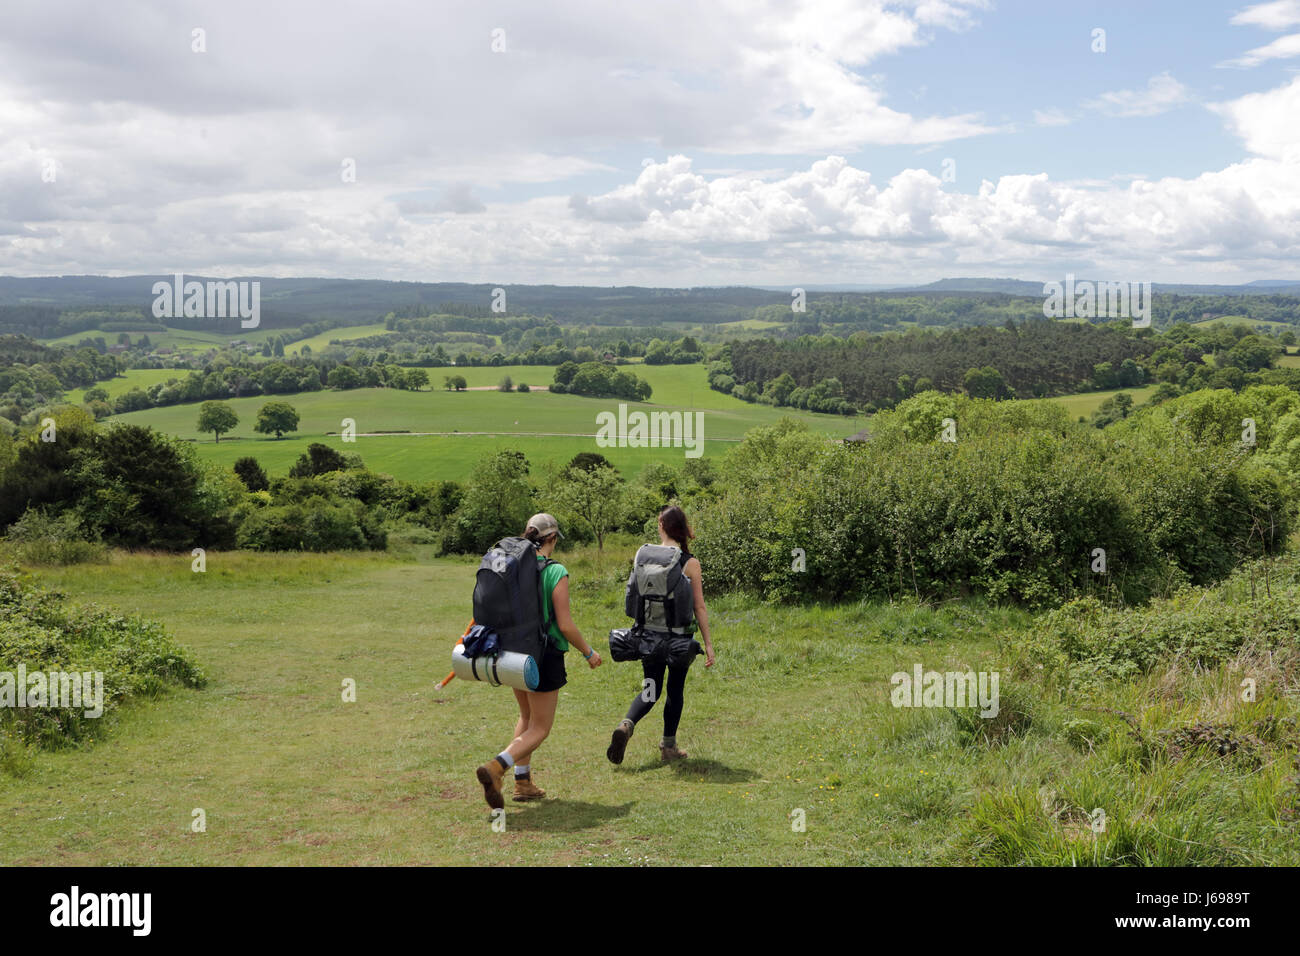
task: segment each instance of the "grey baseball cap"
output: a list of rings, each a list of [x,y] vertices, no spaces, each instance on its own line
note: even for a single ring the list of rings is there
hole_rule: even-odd
[[[559,529],[558,523],[554,516],[548,513],[537,513],[528,520],[527,527],[536,529],[543,538],[549,537],[553,532],[561,539],[565,538]]]

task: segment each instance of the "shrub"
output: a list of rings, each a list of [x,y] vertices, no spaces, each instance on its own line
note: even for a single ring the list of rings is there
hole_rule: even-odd
[[[15,553],[23,563],[42,565],[65,565],[92,562],[103,562],[107,560],[107,549],[86,526],[76,511],[57,512],[43,507],[29,508],[10,528],[6,539],[15,545]]]
[[[21,745],[51,748],[93,737],[126,700],[156,696],[175,686],[198,688],[206,684],[204,674],[157,623],[92,605],[84,607],[66,605],[62,595],[27,584],[14,571],[0,568],[0,672],[15,673],[21,663],[29,674],[50,671],[74,673],[103,672],[104,718],[85,717],[84,709],[52,706],[0,708],[0,767],[14,768],[22,763]]]
[[[262,507],[247,514],[239,529],[236,541],[238,548],[265,551],[384,550],[387,542],[379,520],[358,502],[339,502],[323,497],[310,497],[300,503]]]
[[[871,440],[847,444],[830,441],[793,421],[754,430],[722,461],[720,481],[689,505],[699,507],[699,554],[713,585],[764,594],[772,599],[866,597],[939,598],[977,593],[1042,609],[1080,595],[1102,593],[1112,600],[1138,604],[1183,584],[1219,580],[1245,557],[1279,550],[1292,526],[1285,483],[1272,467],[1251,461],[1240,447],[1198,446],[1142,432],[1119,437],[1074,424],[1060,406],[971,399],[926,392],[874,417]],[[957,442],[939,441],[944,418],[955,420]],[[1106,552],[1105,572],[1093,572],[1098,548]],[[794,566],[801,550],[807,567]]]

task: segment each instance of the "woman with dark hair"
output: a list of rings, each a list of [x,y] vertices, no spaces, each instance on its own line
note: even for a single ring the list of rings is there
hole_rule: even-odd
[[[552,728],[557,707],[559,689],[568,681],[563,656],[571,644],[577,648],[592,669],[601,665],[601,657],[583,638],[572,618],[569,597],[568,572],[564,566],[550,557],[561,535],[556,519],[548,513],[540,513],[530,518],[523,536],[536,545],[541,574],[544,619],[549,641],[539,665],[540,681],[535,691],[514,690],[520,713],[511,745],[476,770],[476,778],[483,787],[486,801],[494,810],[505,807],[500,784],[507,770],[514,768],[514,801],[521,802],[541,799],[546,794],[532,782],[530,761],[532,754],[548,736]]]
[[[643,661],[644,688],[633,701],[625,717],[613,732],[606,758],[617,765],[622,762],[628,742],[638,721],[649,713],[660,696],[666,691],[667,698],[664,709],[664,731],[659,750],[664,761],[686,758],[688,754],[677,747],[676,735],[684,705],[684,687],[692,656],[686,654],[683,662],[670,662],[663,653]],[[694,536],[683,510],[675,505],[663,509],[659,515],[658,528],[661,545],[677,549],[680,553],[678,560],[682,573],[690,583],[694,621],[703,637],[706,667],[712,667],[715,661],[707,610],[703,593],[701,564],[689,551],[689,542]]]

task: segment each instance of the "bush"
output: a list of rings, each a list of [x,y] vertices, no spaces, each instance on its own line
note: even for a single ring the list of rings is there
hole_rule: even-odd
[[[384,550],[388,541],[378,519],[357,502],[336,502],[324,497],[313,497],[299,503],[262,507],[247,514],[239,529],[236,541],[238,548],[265,551],[279,551]]]
[[[1046,679],[1062,688],[1096,686],[1109,680],[1135,678],[1162,662],[1176,657],[1189,667],[1210,667],[1232,659],[1244,645],[1266,649],[1294,643],[1294,635],[1300,632],[1300,589],[1274,586],[1272,595],[1262,595],[1253,602],[1242,601],[1230,588],[1188,589],[1143,608],[1109,608],[1093,597],[1078,598],[1036,620],[1019,651],[1018,671],[1037,680]]]
[[[1139,434],[1119,439],[1070,422],[1060,406],[970,399],[928,392],[875,416],[869,442],[834,443],[792,421],[754,430],[724,460],[715,490],[689,503],[699,507],[699,554],[713,585],[758,593],[773,599],[867,597],[936,599],[978,593],[1035,608],[1051,607],[1076,596],[1103,592],[1112,600],[1138,604],[1190,581],[1219,580],[1244,557],[1279,550],[1290,529],[1288,497],[1275,470],[1252,463],[1240,448],[1205,447]],[[955,420],[957,442],[938,440],[944,418]],[[1106,552],[1106,572],[1095,573],[1091,564],[1099,548]],[[800,549],[807,568],[794,567]]]
[[[14,571],[0,568],[0,672],[15,673],[21,663],[29,674],[50,671],[103,674],[104,718],[85,717],[84,708],[36,707],[0,707],[0,767],[14,768],[22,762],[21,748],[13,742],[49,749],[94,736],[124,702],[134,698],[155,697],[173,687],[203,687],[205,675],[155,622],[93,606],[66,606],[62,595],[28,585]]]
[[[40,565],[63,565],[107,561],[107,549],[85,525],[79,515],[72,510],[59,513],[43,507],[29,508],[10,528],[6,539],[13,544],[17,556],[22,563]]]

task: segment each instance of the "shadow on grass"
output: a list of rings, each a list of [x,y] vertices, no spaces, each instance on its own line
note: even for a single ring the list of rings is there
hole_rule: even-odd
[[[730,767],[716,760],[705,758],[688,758],[670,763],[655,759],[641,766],[624,768],[624,772],[637,773],[670,768],[679,777],[697,782],[721,784],[726,783],[740,783],[756,779],[757,774],[750,770]]]
[[[628,815],[636,801],[615,806],[563,799],[548,799],[540,802],[515,806],[521,809],[509,814],[508,825],[511,830],[528,830],[552,832],[570,832],[596,827]]]

